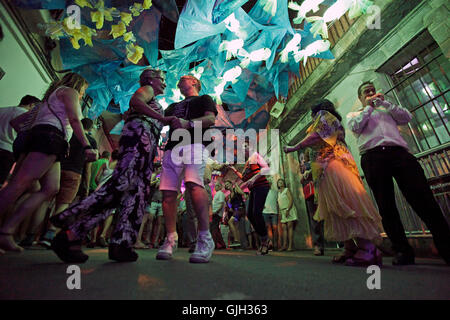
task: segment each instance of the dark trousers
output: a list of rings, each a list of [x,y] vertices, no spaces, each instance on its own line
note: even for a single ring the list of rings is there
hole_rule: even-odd
[[[368,183],[374,194],[382,219],[384,230],[392,242],[393,248],[396,252],[413,253],[413,250],[407,240],[405,233],[395,201],[393,178],[395,179],[404,197],[430,230],[433,236],[434,242],[440,254],[446,261],[450,261],[450,229],[448,224],[442,213],[440,208],[433,195],[422,168],[416,158],[404,149],[400,147],[377,147],[362,155],[361,161],[361,165]]]
[[[0,187],[1,187],[8,177],[11,169],[15,161],[14,158],[13,153],[6,150],[0,149]]]
[[[324,232],[323,225],[324,221],[323,220],[318,222],[319,221],[314,220],[313,217],[317,208],[317,206],[314,202],[314,196],[312,196],[307,199],[305,199],[306,208],[308,213],[309,219],[312,238],[313,244],[314,246],[318,246],[320,249],[324,249]]]
[[[254,228],[257,234],[264,240],[268,234],[267,229],[262,212],[264,208],[266,198],[269,191],[269,187],[256,187],[251,190],[248,209],[247,216],[250,222]]]
[[[212,221],[210,225],[210,232],[215,243],[216,248],[221,247],[225,249],[226,245],[222,237],[222,235],[220,231],[220,226],[221,218],[218,214],[213,214],[212,217]]]

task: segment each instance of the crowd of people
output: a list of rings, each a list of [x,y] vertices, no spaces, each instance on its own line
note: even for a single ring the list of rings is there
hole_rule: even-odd
[[[16,107],[2,108],[0,114],[1,129],[0,146],[1,169],[0,212],[0,255],[8,251],[21,251],[35,241],[50,248],[64,262],[83,263],[90,257],[82,251],[82,245],[108,247],[108,257],[114,261],[129,262],[138,260],[136,249],[157,249],[156,260],[171,260],[178,247],[189,247],[191,263],[209,263],[214,250],[227,248],[256,249],[258,255],[267,255],[271,250],[294,251],[294,231],[299,216],[291,190],[284,179],[274,175],[264,157],[247,141],[243,145],[246,162],[240,171],[237,165],[212,161],[208,149],[210,141],[194,139],[198,130],[203,134],[214,125],[217,114],[216,104],[209,95],[200,95],[201,82],[192,75],[180,77],[178,88],[185,99],[164,110],[155,98],[165,92],[165,74],[159,70],[145,69],[139,77],[140,87],[131,98],[117,150],[103,152],[99,158],[97,143],[91,134],[93,121],[82,117],[80,101],[88,85],[87,81],[79,75],[71,72],[51,84],[41,99],[26,95]],[[409,203],[430,229],[439,253],[450,264],[450,229],[431,192],[419,163],[411,154],[397,127],[412,120],[409,111],[386,100],[369,81],[357,88],[362,107],[359,111],[347,115],[348,126],[356,135],[362,157],[361,164],[368,183],[374,194],[376,205],[366,191],[355,161],[346,144],[342,117],[329,100],[320,100],[311,106],[313,122],[303,140],[293,146],[284,146],[284,152],[303,151],[305,156],[300,162],[300,175],[314,248],[314,255],[324,255],[325,240],[344,243],[344,252],[331,261],[352,266],[382,265],[381,234],[384,230],[392,242],[395,253],[393,265],[414,264],[414,252],[407,240],[395,204],[392,178],[396,180]],[[170,128],[161,163],[155,162],[161,130],[167,124]],[[225,179],[225,171],[234,173],[235,179]],[[180,143],[180,128],[186,134]]]

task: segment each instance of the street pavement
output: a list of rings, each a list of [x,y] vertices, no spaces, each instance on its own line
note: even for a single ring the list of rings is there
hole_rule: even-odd
[[[190,264],[187,249],[178,249],[172,261],[159,261],[155,259],[156,249],[138,250],[140,258],[134,263],[119,263],[108,260],[107,249],[94,248],[84,250],[90,257],[86,263],[80,265],[80,289],[68,289],[67,283],[73,283],[72,272],[67,272],[69,265],[61,262],[52,251],[41,248],[33,248],[20,253],[8,253],[0,257],[0,299],[63,299],[67,300],[88,299],[126,299],[175,300],[249,300],[358,299],[366,300],[381,299],[429,299],[450,300],[450,268],[440,259],[417,259],[416,265],[398,267],[391,264],[392,258],[388,257],[383,258],[384,266],[380,269],[379,288],[368,289],[367,283],[376,284],[372,273],[368,273],[365,268],[331,264],[331,256],[338,254],[336,250],[327,251],[325,256],[317,257],[313,256],[311,251],[273,252],[266,256],[257,256],[254,250],[243,251],[235,250],[216,250],[209,264]]]

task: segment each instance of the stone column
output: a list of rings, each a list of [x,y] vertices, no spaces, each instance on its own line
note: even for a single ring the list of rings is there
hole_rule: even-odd
[[[450,19],[448,18],[450,15],[450,2],[446,0],[433,0],[428,3],[433,9],[429,13],[424,16],[423,20],[424,26],[426,26],[429,32],[432,36],[441,49],[445,56],[449,59],[450,57]]]

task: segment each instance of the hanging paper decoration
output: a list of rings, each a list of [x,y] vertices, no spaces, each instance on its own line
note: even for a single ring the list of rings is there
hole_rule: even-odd
[[[373,2],[369,0],[353,0],[353,4],[349,11],[349,17],[350,19],[354,19],[363,14],[367,14],[366,13],[369,7],[373,6]]]
[[[131,44],[127,46],[127,58],[132,62],[135,64],[137,64],[142,57],[144,52],[143,48],[139,46],[134,44]]]
[[[294,36],[288,43],[284,49],[280,52],[280,62],[285,63],[288,61],[288,54],[291,52],[297,52],[300,45],[301,39],[301,35],[298,33],[294,35]]]
[[[282,101],[287,97],[290,75],[299,73],[299,63],[306,63],[309,57],[333,59],[329,42],[325,40],[327,36],[327,24],[339,18],[347,12],[352,19],[366,12],[372,3],[368,0],[305,0],[299,4],[293,1],[279,0],[252,0],[252,8],[247,14],[242,7],[249,0],[188,0],[180,15],[175,0],[110,1],[106,0],[56,0],[54,5],[62,9],[75,2],[83,10],[80,29],[69,29],[67,19],[46,24],[46,34],[53,39],[60,39],[63,66],[81,74],[90,82],[88,93],[94,100],[90,115],[99,115],[113,99],[123,112],[127,110],[130,97],[138,85],[139,72],[146,67],[134,65],[143,62],[144,54],[151,66],[166,71],[167,93],[159,98],[166,104],[181,100],[183,96],[175,86],[181,75],[192,74],[202,81],[202,94],[210,94],[216,97],[217,101],[226,103],[232,114],[233,126],[243,128],[266,126],[269,116],[268,111],[260,112],[262,106],[275,96]],[[177,23],[174,50],[158,50],[158,37],[161,14]],[[22,6],[27,2],[34,8],[50,8],[49,0],[12,0]],[[293,23],[303,23],[303,30],[293,30],[287,9],[297,11]],[[308,16],[318,12],[319,8],[326,8],[322,17]]]
[[[263,10],[273,16],[275,16],[275,15],[277,11],[277,0],[261,0],[261,4],[263,5]]]
[[[306,16],[306,14],[310,12],[310,11],[317,12],[319,9],[319,5],[325,0],[306,0],[300,5],[295,2],[291,1],[290,1],[288,5],[289,8],[298,12],[297,16],[293,20],[294,24],[299,24],[303,21]]]
[[[81,7],[82,8],[86,7],[91,8],[93,8],[89,0],[75,0],[75,4]]]
[[[330,42],[327,40],[318,40],[309,45],[304,49],[296,52],[294,52],[294,58],[296,62],[303,60],[305,66],[306,64],[308,56],[309,57],[328,50],[330,46]]]
[[[234,12],[244,4],[249,1],[247,0],[216,0],[214,4],[213,10],[212,13],[212,22],[215,24],[221,23],[223,21]]]

